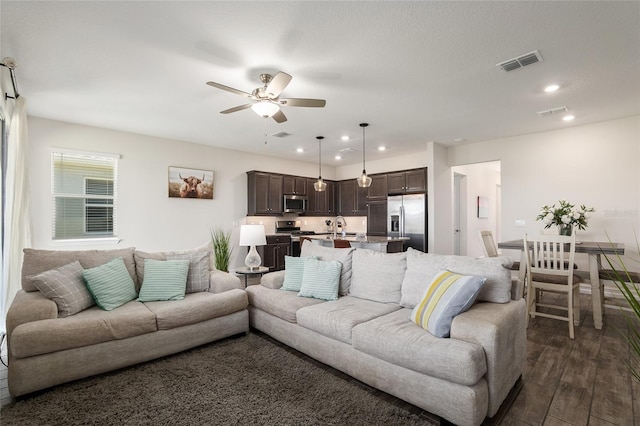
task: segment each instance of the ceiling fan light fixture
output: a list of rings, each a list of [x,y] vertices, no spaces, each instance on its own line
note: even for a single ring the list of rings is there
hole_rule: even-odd
[[[363,130],[363,145],[362,149],[363,155],[363,168],[362,175],[356,178],[357,183],[359,187],[370,187],[372,179],[366,174],[365,161],[365,128],[370,124],[366,123],[360,123],[359,125]]]
[[[271,101],[265,100],[261,100],[261,101],[254,103],[251,107],[252,110],[262,117],[267,118],[272,116],[280,110],[279,106]]]
[[[322,192],[326,190],[326,186],[327,186],[326,182],[323,181],[321,174],[321,142],[324,137],[322,136],[317,136],[316,138],[318,141],[319,151],[319,159],[318,163],[319,167],[319,175],[318,180],[314,183],[314,187],[315,191],[320,192]]]

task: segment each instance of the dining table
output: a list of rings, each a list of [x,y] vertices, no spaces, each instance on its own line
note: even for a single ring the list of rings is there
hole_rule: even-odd
[[[602,255],[611,256],[620,256],[624,255],[625,249],[624,244],[607,241],[608,242],[576,241],[575,253],[583,253],[588,255],[588,268],[589,280],[591,287],[592,305],[594,325],[596,329],[602,329],[603,324],[604,306],[604,289],[600,279],[600,273],[603,269],[602,264]],[[526,253],[524,250],[523,239],[498,242],[498,249],[519,250],[521,254],[520,268],[518,274],[520,281],[524,284],[526,269]]]

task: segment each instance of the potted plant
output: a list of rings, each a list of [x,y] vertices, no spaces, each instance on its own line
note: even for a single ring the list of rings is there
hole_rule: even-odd
[[[228,272],[232,249],[230,243],[231,231],[225,231],[221,228],[217,227],[210,231],[213,248],[216,269],[223,271]]]
[[[627,364],[632,375],[640,382],[640,283],[634,282],[634,278],[620,256],[610,257],[605,254],[604,256],[609,266],[612,271],[610,279],[614,282],[631,308],[631,313],[625,315],[627,320],[628,328],[628,333],[623,333],[623,336],[627,342],[631,350],[631,356],[630,360]],[[640,252],[640,244],[636,238],[636,243],[639,254]],[[640,264],[640,259],[632,259],[633,262]]]

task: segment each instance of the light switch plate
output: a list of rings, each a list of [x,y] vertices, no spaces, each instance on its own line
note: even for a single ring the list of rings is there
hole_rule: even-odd
[[[520,219],[516,219],[518,220],[515,220],[515,226],[518,227],[525,227],[526,225],[526,224],[525,220]]]

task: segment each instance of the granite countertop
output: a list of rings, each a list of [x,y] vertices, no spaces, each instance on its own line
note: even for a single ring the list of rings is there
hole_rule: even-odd
[[[361,243],[376,243],[374,244],[386,243],[394,241],[407,241],[410,239],[407,237],[402,237],[380,236],[365,236],[364,239],[360,238],[359,240],[356,236],[347,234],[347,236],[343,237],[339,235],[335,238]],[[327,240],[333,240],[333,234],[316,234],[314,235],[306,235],[304,236],[312,239]]]

